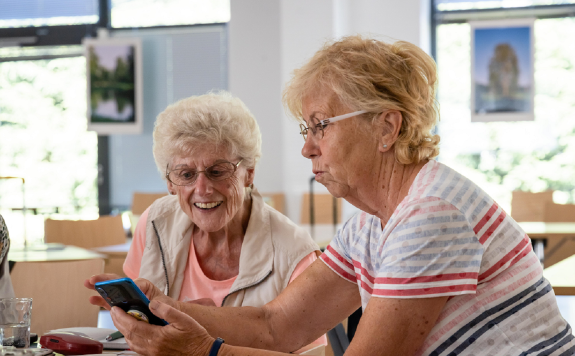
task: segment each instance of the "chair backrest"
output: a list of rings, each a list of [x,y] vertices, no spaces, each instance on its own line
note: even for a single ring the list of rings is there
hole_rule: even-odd
[[[334,197],[330,194],[325,193],[319,194],[313,194],[313,216],[315,224],[334,224],[333,210],[334,206]],[[305,193],[302,198],[301,221],[300,219],[301,224],[310,224],[310,219],[311,215],[310,210],[310,193]],[[337,219],[336,224],[340,223],[342,219],[342,202],[341,198],[337,198],[337,212],[336,217]]]
[[[553,203],[553,191],[547,191],[538,193],[534,193],[522,191],[512,191],[511,212],[511,217],[518,222],[527,221],[544,221],[545,210],[547,203]]]
[[[97,295],[96,291],[89,290],[83,286],[83,281],[93,275],[104,273],[104,262],[101,258],[84,260],[57,262],[16,262],[11,273],[11,277],[16,297],[22,297],[33,298],[33,305],[31,323],[31,331],[40,335],[54,329],[85,326],[90,327],[97,327],[99,307],[90,304],[88,298],[93,295]]]
[[[553,201],[553,191],[549,190],[541,193],[535,193],[520,191],[512,191],[512,198],[511,217],[519,222],[575,222],[575,204],[555,204]]]
[[[97,247],[121,244],[126,243],[126,234],[123,227],[121,216],[102,216],[95,220],[59,220],[47,219],[45,222],[45,243],[61,243],[67,245],[72,245],[88,249]]]
[[[131,209],[132,213],[137,216],[141,215],[154,201],[167,195],[167,193],[150,193],[134,192],[133,197]]]
[[[285,215],[285,195],[282,193],[260,193],[265,203],[266,203],[281,213]]]

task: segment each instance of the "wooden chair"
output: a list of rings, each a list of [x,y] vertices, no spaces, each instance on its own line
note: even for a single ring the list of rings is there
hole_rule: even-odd
[[[84,280],[95,274],[101,274],[104,270],[104,259],[89,259],[85,260],[54,262],[16,262],[11,273],[11,277],[16,297],[22,297],[33,298],[33,309],[31,321],[31,332],[41,335],[51,330],[60,328],[86,326],[97,327],[99,307],[92,305],[87,301],[90,296],[98,294],[94,291],[89,290],[83,286]]]
[[[260,193],[265,203],[266,203],[281,213],[285,215],[285,195],[282,193]]]
[[[135,231],[135,228],[141,215],[154,201],[167,195],[167,193],[152,193],[134,192],[132,202],[130,217],[132,237]]]
[[[575,204],[555,204],[553,201],[553,191],[549,190],[544,192],[536,193],[521,191],[512,191],[511,217],[518,222],[559,223],[570,223],[575,222]],[[546,268],[551,266],[571,256],[575,255],[575,238],[570,234],[564,234],[566,235],[558,238],[543,237],[544,243],[544,264]],[[531,236],[529,237],[541,240],[543,238]]]
[[[127,239],[124,229],[121,216],[102,216],[96,220],[57,220],[47,219],[45,222],[45,243],[61,243],[67,245],[71,245],[87,249],[95,249],[106,246],[125,244]],[[123,267],[127,252],[119,253],[114,253],[102,252],[106,255],[104,273],[114,273],[124,278]]]
[[[59,243],[76,246],[88,249],[104,246],[114,245],[126,243],[126,235],[124,230],[121,216],[102,216],[95,220],[59,220],[47,219],[45,222],[45,243]]]
[[[301,219],[301,224],[334,224],[334,217],[335,215],[335,224],[341,223],[342,217],[342,198],[334,198],[330,193],[314,194],[304,193],[302,200]],[[334,214],[334,200],[336,203],[336,209]],[[313,195],[313,204],[312,206],[311,199]]]
[[[133,215],[140,216],[154,201],[167,195],[167,193],[150,193],[134,192],[133,197],[131,209]]]
[[[521,191],[512,191],[511,217],[518,222],[575,222],[575,204],[555,204],[553,201],[553,190],[536,193]]]

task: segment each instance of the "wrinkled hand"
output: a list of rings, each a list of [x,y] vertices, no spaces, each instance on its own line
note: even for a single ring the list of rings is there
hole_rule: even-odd
[[[162,326],[151,325],[133,318],[117,307],[112,308],[111,315],[115,325],[124,336],[131,350],[145,356],[170,355],[204,356],[208,354],[214,341],[204,328],[191,317],[164,303],[155,300],[150,302],[150,310],[157,316],[167,321],[170,325]]]
[[[84,286],[89,289],[95,290],[95,283],[103,281],[116,279],[123,278],[115,274],[109,273],[104,274],[95,275],[89,278],[84,281]],[[100,296],[92,296],[88,299],[90,303],[104,308],[110,310],[109,304]]]
[[[136,278],[134,282],[150,300],[159,300],[175,308],[178,308],[178,303],[174,300],[166,295],[148,280],[140,278]],[[115,274],[108,273],[106,274],[95,275],[84,281],[84,285],[86,288],[95,290],[94,285],[98,282],[121,278],[123,278]],[[111,309],[110,305],[105,301],[105,299],[98,295],[99,296],[92,296],[88,299],[91,304],[99,306],[109,310]]]

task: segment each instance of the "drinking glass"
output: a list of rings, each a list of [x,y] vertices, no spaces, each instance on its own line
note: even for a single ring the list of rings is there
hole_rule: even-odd
[[[0,349],[5,347],[26,348],[30,348],[30,332],[32,305],[32,298],[2,298],[0,301]]]

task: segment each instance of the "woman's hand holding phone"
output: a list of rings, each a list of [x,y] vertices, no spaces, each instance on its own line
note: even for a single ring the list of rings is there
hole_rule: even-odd
[[[180,309],[177,301],[167,296],[147,279],[138,278],[133,280],[134,282],[146,296],[150,301],[154,300],[158,300],[179,310]],[[92,276],[84,281],[84,286],[89,289],[95,290],[95,283],[122,278],[115,274],[108,273],[106,274],[101,274]],[[111,309],[110,305],[104,300],[104,298],[98,295],[99,296],[92,296],[88,299],[90,303],[109,310]]]
[[[200,325],[190,316],[166,304],[160,302],[156,301],[151,301],[149,306],[152,313],[161,318],[169,323],[169,325],[161,327],[140,322],[128,315],[122,310],[116,307],[112,310],[111,314],[114,324],[123,334],[131,350],[145,356],[166,355],[178,356],[189,355],[208,355],[215,339],[209,335],[205,328]]]
[[[89,289],[95,290],[95,283],[110,280],[122,278],[116,274],[108,273],[105,274],[101,274],[92,276],[84,281],[84,286]],[[89,302],[94,305],[110,310],[111,308],[109,305],[102,297],[98,295],[99,296],[92,296],[89,298]]]

